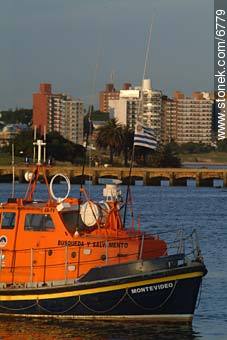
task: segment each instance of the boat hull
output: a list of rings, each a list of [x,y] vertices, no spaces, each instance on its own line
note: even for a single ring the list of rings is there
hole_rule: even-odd
[[[202,279],[205,274],[205,267],[199,264],[197,267],[177,269],[156,273],[149,273],[133,276],[87,282],[57,287],[47,287],[28,289],[2,289],[0,293],[0,315],[7,315],[41,317],[48,317],[74,319],[102,319],[110,320],[135,319],[142,320],[146,319],[164,321],[181,321],[190,322],[193,317],[197,298]]]

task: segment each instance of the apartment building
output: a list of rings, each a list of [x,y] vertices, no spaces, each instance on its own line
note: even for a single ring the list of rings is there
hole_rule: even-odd
[[[80,100],[73,100],[69,97],[68,96],[62,100],[62,115],[64,119],[62,123],[62,135],[67,139],[77,144],[83,144],[83,121],[84,117],[83,113],[84,109],[84,105],[82,101]]]
[[[179,92],[175,92],[173,99],[176,101],[177,121],[177,125],[176,142],[180,144],[191,142],[197,143],[212,144],[213,134],[212,128],[213,126],[213,100],[210,98],[208,93],[200,92],[193,92],[191,97],[186,97],[183,93]]]
[[[105,90],[101,91],[100,90],[99,97],[99,110],[102,112],[108,112],[109,105],[109,101],[119,99],[119,91],[115,89],[114,84],[110,83],[108,84],[106,84],[106,86]]]
[[[161,123],[162,101],[162,95],[161,91],[156,91],[152,90],[151,85],[150,79],[145,79],[141,87],[131,87],[127,89],[120,90],[119,98],[115,99],[109,100],[109,105],[108,109],[112,116],[117,118],[120,123],[127,125],[131,128],[133,128],[138,120],[142,122],[146,126],[153,128],[156,133],[157,138],[160,139],[161,131]]]
[[[51,88],[51,84],[40,84],[40,92],[33,94],[33,126],[37,127],[41,134],[44,132],[44,126],[46,126],[47,132],[53,132],[55,131],[62,135],[65,138],[75,143],[82,144],[83,142],[83,118],[84,106],[82,100],[73,100],[69,95],[62,93],[52,93]]]
[[[161,141],[165,144],[169,143],[174,140],[175,142],[177,138],[177,104],[175,99],[169,98],[166,96],[162,96],[162,103],[161,124]]]
[[[151,86],[151,80],[149,79],[144,79],[142,85],[141,93],[142,111],[141,109],[139,110],[138,119],[143,122],[143,124],[150,128],[154,130],[157,139],[160,140],[161,136],[161,123],[162,101],[162,92],[157,90],[153,90]]]
[[[44,125],[48,130],[49,128],[49,116],[49,98],[51,98],[53,94],[52,93],[51,84],[47,83],[41,83],[39,87],[39,92],[37,93],[33,93],[33,126],[36,126],[39,132],[42,134],[44,133]]]

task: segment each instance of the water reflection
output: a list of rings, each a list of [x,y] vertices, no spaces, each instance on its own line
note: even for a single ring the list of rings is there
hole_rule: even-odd
[[[88,340],[92,339],[99,340],[146,340],[150,339],[169,340],[199,339],[200,335],[194,331],[192,325],[174,324],[154,324],[147,322],[109,322],[101,321],[97,322],[89,321],[63,321],[59,320],[15,319],[8,320],[1,318],[0,321],[0,340],[32,340],[39,340],[43,339],[48,340],[63,339]]]

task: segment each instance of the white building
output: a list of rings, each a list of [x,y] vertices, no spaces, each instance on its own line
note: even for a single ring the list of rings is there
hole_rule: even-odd
[[[83,121],[84,117],[83,110],[84,112],[83,102],[79,100],[73,100],[69,97],[65,98],[67,99],[62,100],[62,113],[64,118],[64,122],[62,126],[62,135],[67,139],[71,141],[76,144],[83,144]]]
[[[194,92],[191,97],[186,97],[183,93],[179,92],[175,92],[174,99],[176,101],[177,123],[177,135],[176,142],[180,144],[191,142],[197,143],[212,144],[213,135],[212,131],[213,113],[213,100],[209,98],[208,94],[203,92]]]
[[[60,134],[66,139],[71,141],[77,144],[83,144],[83,117],[84,119],[83,110],[84,112],[83,103],[81,100],[73,100],[70,96],[63,94],[54,94],[49,97],[48,125],[48,131],[56,131]]]
[[[156,131],[158,139],[160,137],[161,121],[162,99],[162,95],[161,91],[153,91],[151,88],[151,83],[150,79],[144,79],[142,88],[140,87],[131,88],[127,90],[121,90],[120,92],[119,99],[111,100],[109,102],[109,111],[113,117],[117,118],[120,123],[127,125],[131,128],[134,128],[137,120],[139,120],[145,125],[152,128]]]

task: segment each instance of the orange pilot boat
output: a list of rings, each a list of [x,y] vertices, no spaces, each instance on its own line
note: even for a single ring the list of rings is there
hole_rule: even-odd
[[[188,236],[193,242],[193,257],[187,256],[185,244],[186,238],[181,235],[170,245],[158,236],[142,232],[138,228],[127,228],[121,216],[124,205],[118,183],[107,184],[103,191],[103,201],[96,202],[89,198],[84,188],[81,186],[79,198],[69,198],[70,184],[68,178],[60,174],[68,182],[68,194],[63,198],[56,198],[53,189],[53,183],[57,175],[48,184],[45,165],[41,161],[42,148],[46,145],[39,139],[35,144],[38,148],[38,161],[32,172],[26,173],[29,183],[25,198],[11,198],[5,203],[0,204],[0,315],[94,319],[146,319],[178,321],[191,321],[192,319],[202,278],[207,273],[202,259],[195,232]],[[37,201],[33,196],[41,173],[47,186],[49,196],[46,201]]]

